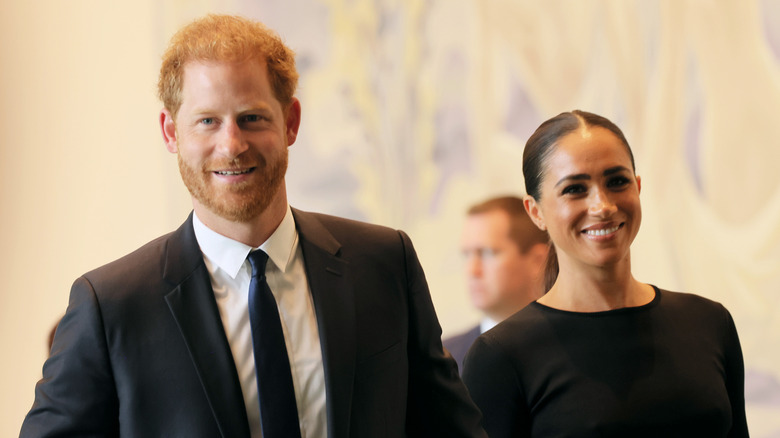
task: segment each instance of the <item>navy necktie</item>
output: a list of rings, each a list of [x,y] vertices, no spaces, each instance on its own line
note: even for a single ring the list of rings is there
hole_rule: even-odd
[[[248,259],[252,267],[252,275],[249,288],[249,311],[254,353],[263,438],[300,438],[300,432],[297,408],[290,366],[277,305],[266,280],[265,269],[268,258],[267,254],[260,249],[249,253]]]

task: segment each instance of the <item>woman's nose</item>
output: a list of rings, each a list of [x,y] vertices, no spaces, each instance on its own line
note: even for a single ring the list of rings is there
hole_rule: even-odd
[[[617,208],[614,202],[608,194],[601,190],[597,190],[594,195],[589,207],[589,213],[596,216],[608,217],[616,212]]]

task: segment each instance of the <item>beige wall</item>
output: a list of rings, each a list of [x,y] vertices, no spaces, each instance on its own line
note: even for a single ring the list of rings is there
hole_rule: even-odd
[[[175,158],[166,152],[159,138],[155,115],[159,108],[154,91],[160,41],[158,17],[155,2],[51,1],[37,2],[4,2],[0,21],[0,127],[0,270],[0,344],[3,357],[0,368],[0,437],[16,436],[22,419],[32,403],[34,383],[40,378],[48,331],[64,311],[71,282],[83,272],[118,257],[178,224],[189,209],[189,201],[175,171]]]

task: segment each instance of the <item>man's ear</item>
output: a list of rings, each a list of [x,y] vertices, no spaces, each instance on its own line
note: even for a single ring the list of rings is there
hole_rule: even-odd
[[[162,133],[165,144],[168,151],[174,154],[178,152],[177,133],[174,119],[169,109],[163,108],[160,113],[159,120]]]
[[[286,111],[285,118],[287,142],[287,146],[291,146],[296,141],[301,119],[301,106],[299,100],[294,97],[292,101],[288,106]]]
[[[529,195],[525,195],[523,199],[523,204],[527,213],[536,226],[542,231],[546,231],[546,227],[541,210],[540,209],[537,202],[533,197]]]

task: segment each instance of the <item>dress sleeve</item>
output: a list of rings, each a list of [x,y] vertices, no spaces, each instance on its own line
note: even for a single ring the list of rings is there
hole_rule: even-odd
[[[522,392],[513,361],[498,346],[491,344],[489,339],[484,335],[476,340],[469,351],[464,362],[463,379],[473,399],[482,412],[485,430],[491,438],[507,438],[530,437],[530,416]]]
[[[745,396],[744,385],[745,377],[743,356],[740,343],[735,325],[732,317],[728,311],[724,307],[726,322],[726,330],[724,336],[724,346],[725,358],[724,362],[726,385],[731,406],[732,412],[732,427],[728,435],[731,438],[745,438],[749,436],[746,418],[745,405]]]

